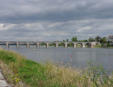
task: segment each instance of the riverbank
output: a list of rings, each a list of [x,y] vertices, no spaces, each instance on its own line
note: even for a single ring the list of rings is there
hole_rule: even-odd
[[[45,64],[40,64],[36,62],[29,60],[28,61],[25,57],[18,54],[14,52],[8,51],[1,49],[0,50],[0,67],[2,70],[5,77],[10,84],[14,85],[14,87],[113,87],[113,77],[112,75],[108,76],[104,70],[100,67],[98,67],[91,65],[87,69],[83,70],[79,70],[70,68],[69,67],[67,68],[63,66],[60,66],[49,63]]]

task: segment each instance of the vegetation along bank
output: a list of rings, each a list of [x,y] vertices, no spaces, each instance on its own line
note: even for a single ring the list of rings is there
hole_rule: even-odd
[[[113,87],[113,76],[111,75],[107,75],[105,71],[101,67],[93,66],[91,63],[90,66],[83,70],[73,69],[70,67],[67,68],[67,67],[55,65],[51,63],[42,64],[35,62],[31,60],[26,59],[25,57],[18,54],[14,52],[1,49],[0,50],[0,68],[1,68],[4,75],[8,82],[9,83],[13,86],[16,87]]]

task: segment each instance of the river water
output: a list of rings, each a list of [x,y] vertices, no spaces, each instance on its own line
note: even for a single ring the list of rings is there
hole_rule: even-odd
[[[12,50],[17,52],[21,54],[22,55],[26,56],[26,58],[39,62],[45,63],[46,62],[51,62],[67,65],[69,65],[73,67],[81,68],[85,68],[88,64],[88,62],[91,62],[98,65],[102,65],[106,70],[111,72],[112,70],[113,72],[113,49],[111,48],[107,49],[109,48],[63,48],[61,47],[57,48],[53,47],[49,48],[37,48],[33,47],[29,48],[21,47],[17,48],[12,46],[7,50]],[[7,49],[6,47],[5,49]]]

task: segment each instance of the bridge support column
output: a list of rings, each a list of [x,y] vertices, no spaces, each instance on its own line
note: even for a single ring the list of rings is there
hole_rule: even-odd
[[[72,43],[74,44],[74,48],[76,48],[77,47],[77,43]]]
[[[68,43],[66,41],[65,43],[65,48],[69,47],[68,46]]]
[[[57,41],[56,43],[56,47],[57,49],[59,45]]]
[[[20,47],[19,46],[19,42],[16,42],[16,48]]]
[[[46,48],[48,48],[49,47],[49,43],[47,42],[46,44]]]
[[[10,43],[6,42],[6,47],[9,48],[9,44]]]
[[[30,48],[30,46],[28,42],[27,41],[26,48]]]
[[[90,45],[91,43],[91,48],[94,48],[96,44],[96,42],[91,42]]]
[[[36,43],[36,48],[39,48],[40,47],[40,43],[38,43],[40,42]]]
[[[85,43],[82,43],[82,48],[85,48]]]

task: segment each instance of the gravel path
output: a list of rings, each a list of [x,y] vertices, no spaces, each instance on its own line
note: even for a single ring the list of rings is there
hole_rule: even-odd
[[[11,87],[7,82],[4,77],[0,69],[0,87]]]

